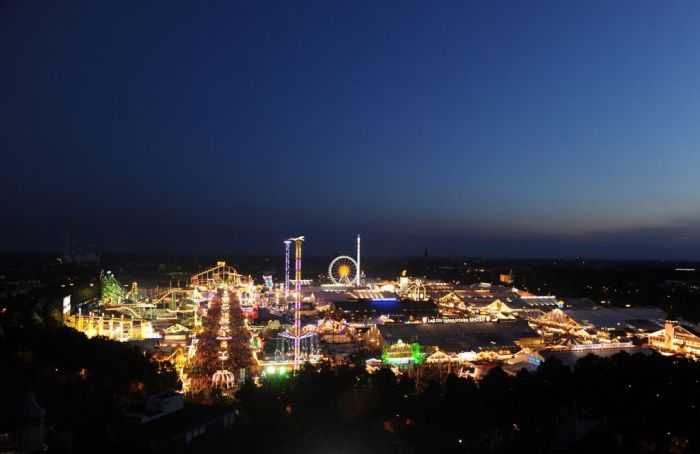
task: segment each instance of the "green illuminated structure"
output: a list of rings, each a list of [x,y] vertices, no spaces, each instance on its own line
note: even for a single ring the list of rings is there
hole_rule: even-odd
[[[123,287],[112,273],[108,271],[107,273],[101,273],[100,277],[101,295],[101,303],[105,305],[114,304],[120,304],[124,298],[125,291]]]
[[[125,299],[130,300],[128,301],[136,302],[140,300],[143,296],[141,292],[138,287],[137,283],[133,282],[131,285],[130,289],[125,295]]]
[[[424,362],[426,355],[421,350],[420,344],[416,343],[408,344],[399,339],[396,343],[384,349],[381,356],[382,362],[398,366],[420,365]]]

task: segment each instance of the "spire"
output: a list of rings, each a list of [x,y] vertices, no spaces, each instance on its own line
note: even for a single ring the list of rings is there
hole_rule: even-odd
[[[359,286],[361,285],[361,268],[360,257],[361,243],[360,234],[358,234],[357,239],[357,261],[356,259],[357,265],[356,285]]]

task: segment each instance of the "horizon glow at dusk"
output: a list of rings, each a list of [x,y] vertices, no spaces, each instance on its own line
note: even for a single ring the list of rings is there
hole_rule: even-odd
[[[426,247],[432,255],[700,259],[700,3],[688,1],[664,2],[387,2],[378,4],[350,2],[242,2],[204,5],[173,2],[76,2],[69,4],[12,1],[0,3],[0,151],[0,199],[6,211],[0,218],[0,252],[60,252],[63,234],[76,221],[79,241],[95,243],[98,251],[145,253],[282,253],[282,239],[304,234],[309,255],[353,250],[356,234],[362,234],[364,255],[420,255]]]

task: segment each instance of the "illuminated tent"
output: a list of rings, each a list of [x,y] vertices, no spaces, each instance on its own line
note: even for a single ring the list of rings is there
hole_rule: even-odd
[[[420,345],[416,343],[408,344],[399,339],[396,343],[384,349],[382,356],[382,361],[389,364],[405,366],[415,364],[422,364],[426,356],[421,351]]]
[[[175,334],[187,332],[191,331],[190,329],[180,324],[176,323],[164,329],[165,334]]]
[[[555,309],[531,321],[537,326],[550,329],[558,332],[567,333],[577,333],[581,331],[583,327],[560,309]]]
[[[450,362],[454,359],[452,357],[441,350],[437,349],[436,351],[425,359],[425,363],[428,364]]]

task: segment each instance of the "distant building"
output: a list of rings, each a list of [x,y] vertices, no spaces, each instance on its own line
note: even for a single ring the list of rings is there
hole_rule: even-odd
[[[511,269],[511,271],[507,274],[500,274],[499,277],[499,281],[507,285],[512,285],[514,282],[514,276]]]
[[[38,288],[43,285],[42,281],[38,279],[22,280],[16,280],[10,281],[4,280],[4,276],[0,276],[0,298],[13,298],[22,295],[26,295],[33,290]]]
[[[72,224],[70,234],[64,236],[64,255],[63,259],[65,263],[86,264],[94,264],[100,262],[100,256],[94,251],[94,245],[88,245],[83,251],[78,251],[76,247],[76,224]]]

